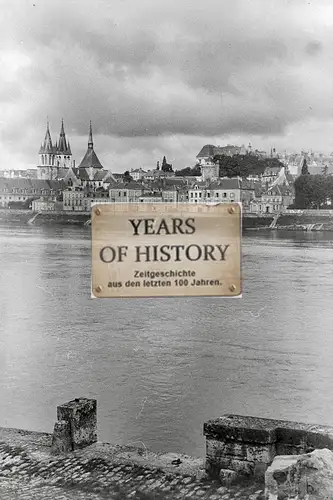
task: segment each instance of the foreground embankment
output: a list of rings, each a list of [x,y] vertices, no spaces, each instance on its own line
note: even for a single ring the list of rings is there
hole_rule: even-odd
[[[243,231],[269,230],[312,231],[333,231],[333,210],[292,210],[279,215],[267,214],[260,214],[260,215],[244,212],[242,218]],[[21,224],[48,225],[60,224],[61,225],[76,225],[81,226],[88,225],[90,221],[90,212],[81,212],[47,211],[38,213],[28,210],[0,209],[0,224]]]
[[[90,499],[124,499],[131,498],[139,500],[178,499],[230,500],[234,498],[241,500],[271,500],[305,498],[312,500],[321,498],[333,499],[333,427],[236,415],[225,415],[205,423],[203,429],[206,440],[206,460],[175,453],[157,454],[141,448],[100,443],[97,438],[97,401],[93,399],[78,398],[57,407],[57,420],[52,434],[0,428],[0,496],[1,500],[24,499],[55,499],[67,500]]]
[[[47,500],[56,498],[60,500],[99,499],[169,500],[184,499],[225,500],[238,499],[259,500],[263,499],[263,491],[256,481],[247,481],[241,485],[226,484],[209,476],[205,469],[204,459],[174,453],[158,454],[148,451],[145,446],[138,448],[97,442],[97,401],[85,398],[79,398],[57,407],[57,420],[52,434],[0,428],[0,500],[10,500],[18,498],[26,500]]]

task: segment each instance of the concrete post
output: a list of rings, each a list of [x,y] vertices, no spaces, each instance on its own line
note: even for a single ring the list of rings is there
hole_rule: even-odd
[[[97,401],[92,399],[83,398],[79,398],[63,404],[57,407],[57,416],[58,422],[56,422],[54,429],[51,453],[55,454],[83,448],[97,442]]]
[[[69,452],[73,450],[70,426],[69,422],[65,421],[59,421],[55,423],[54,428],[52,439],[52,444],[51,448],[52,454],[56,455]]]

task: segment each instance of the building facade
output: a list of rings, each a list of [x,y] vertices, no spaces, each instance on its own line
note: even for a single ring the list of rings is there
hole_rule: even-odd
[[[195,183],[190,187],[188,189],[188,203],[224,203],[241,202],[241,186],[239,178],[222,178],[215,182],[208,183],[200,182]]]
[[[66,137],[63,120],[62,120],[59,140],[53,145],[49,128],[48,121],[44,140],[39,150],[39,162],[37,166],[37,179],[44,180],[56,180],[60,169],[67,169],[73,166],[71,149],[70,144]]]
[[[14,179],[0,178],[0,207],[3,208],[19,207],[28,209],[32,207],[32,202],[41,198],[44,201],[56,201],[61,198],[64,185],[61,181],[51,181],[35,179],[20,178]]]

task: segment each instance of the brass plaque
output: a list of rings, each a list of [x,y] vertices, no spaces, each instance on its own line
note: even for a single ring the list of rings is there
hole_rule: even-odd
[[[158,204],[108,203],[93,206],[91,219],[92,233],[92,297],[108,298],[129,297],[222,296],[241,296],[241,207],[238,203],[213,205],[181,204]]]

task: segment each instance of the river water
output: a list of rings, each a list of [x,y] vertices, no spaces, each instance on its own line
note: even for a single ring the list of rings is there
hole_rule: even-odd
[[[89,228],[24,226],[14,228],[7,226],[0,229],[0,426],[53,432],[57,405],[79,396],[92,397],[98,400],[99,439],[113,443],[145,445],[155,451],[177,451],[204,457],[203,421],[228,413],[234,413],[333,425],[332,383],[333,379],[333,241],[326,235],[284,233],[246,236],[243,241],[243,268],[244,290],[242,299],[203,298],[111,300],[91,300],[90,295],[90,232]]]

